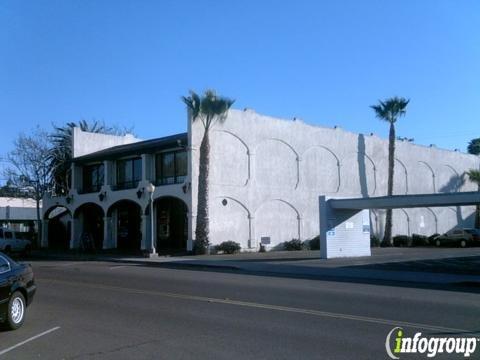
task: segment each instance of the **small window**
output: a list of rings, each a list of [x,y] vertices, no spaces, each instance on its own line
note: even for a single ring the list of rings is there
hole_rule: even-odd
[[[156,183],[159,185],[176,184],[183,183],[186,179],[188,167],[188,157],[186,151],[182,151],[166,152],[158,154],[157,153],[155,162],[156,170]]]

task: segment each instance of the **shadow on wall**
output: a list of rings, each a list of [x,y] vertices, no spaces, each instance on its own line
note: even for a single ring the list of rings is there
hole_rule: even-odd
[[[451,176],[448,182],[443,186],[439,189],[439,192],[445,193],[454,192],[459,192],[462,186],[464,186],[466,182],[466,173],[461,176],[455,175]]]
[[[366,170],[365,159],[365,153],[366,149],[365,142],[365,138],[363,134],[358,134],[357,156],[359,175],[360,188],[362,197],[368,197],[368,190]]]

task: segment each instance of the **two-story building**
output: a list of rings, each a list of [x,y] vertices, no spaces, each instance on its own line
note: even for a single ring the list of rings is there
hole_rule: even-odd
[[[306,240],[319,234],[318,197],[324,195],[335,197],[363,197],[387,195],[388,141],[374,135],[355,134],[341,129],[309,125],[297,119],[283,120],[261,115],[247,108],[243,111],[230,110],[226,120],[215,125],[210,134],[211,145],[209,191],[210,238],[212,245],[228,240],[239,242],[244,250],[256,251],[262,239],[268,239],[266,248],[274,248],[283,242],[295,238]],[[74,159],[71,172],[71,187],[68,196],[45,198],[43,207],[44,219],[43,246],[70,248],[80,247],[86,236],[93,238],[97,249],[117,249],[129,252],[151,249],[152,245],[160,252],[180,252],[193,249],[198,182],[198,151],[203,133],[201,122],[188,123],[187,133],[143,141],[129,135],[125,137],[87,133],[75,128],[73,139]],[[459,152],[417,145],[406,141],[397,141],[394,194],[411,194],[468,191],[477,190],[464,174],[470,169],[480,169],[479,157]],[[441,233],[458,226],[473,226],[474,207],[394,209],[394,234],[425,234]],[[382,237],[384,210],[373,210],[370,215],[372,234]],[[53,209],[64,208],[69,219],[61,233]],[[153,198],[153,216],[150,211],[150,198]],[[56,229],[53,237],[51,229]]]

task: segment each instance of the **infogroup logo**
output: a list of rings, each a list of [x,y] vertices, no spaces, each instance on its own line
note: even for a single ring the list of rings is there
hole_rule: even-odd
[[[480,339],[475,337],[422,337],[422,333],[418,332],[412,337],[406,337],[403,328],[399,327],[395,327],[387,334],[385,345],[387,353],[391,359],[400,359],[400,355],[405,354],[425,354],[427,358],[432,358],[439,354],[455,354],[462,355],[466,358],[470,357],[475,351]]]

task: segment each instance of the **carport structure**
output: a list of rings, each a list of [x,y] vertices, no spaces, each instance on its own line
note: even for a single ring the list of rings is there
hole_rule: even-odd
[[[467,206],[480,204],[480,192],[458,192],[454,193],[423,194],[407,195],[398,195],[375,197],[353,198],[329,198],[320,195],[319,203],[321,258],[365,256],[371,255],[370,248],[370,224],[369,209],[394,209],[415,208],[434,207]]]

